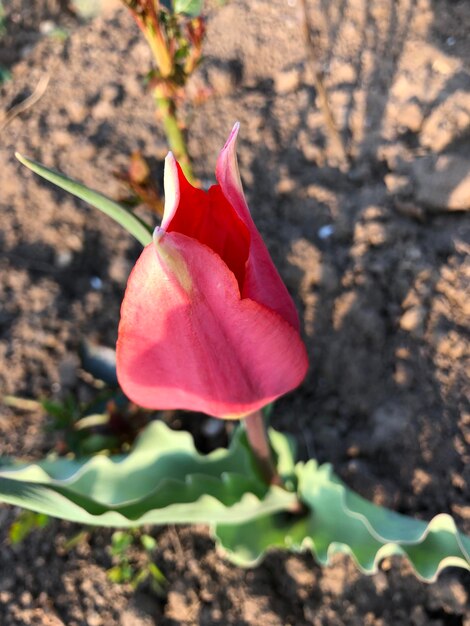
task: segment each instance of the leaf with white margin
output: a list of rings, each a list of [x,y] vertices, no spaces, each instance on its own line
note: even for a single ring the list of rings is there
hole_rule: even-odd
[[[201,455],[196,449],[189,433],[173,431],[162,422],[156,421],[150,424],[140,436],[130,454],[113,457],[98,455],[86,460],[74,460],[62,458],[50,459],[31,464],[0,466],[0,501],[68,520],[95,525],[122,527],[146,524],[183,523],[211,523],[223,521],[245,521],[258,515],[290,508],[296,499],[296,495],[278,487],[267,488],[257,472],[243,432],[239,430],[228,449],[219,449],[207,455]]]
[[[296,516],[280,513],[263,516],[243,524],[217,524],[214,532],[221,548],[232,561],[241,566],[252,566],[260,561],[268,549],[275,547],[301,551],[310,549],[322,565],[327,565],[335,553],[346,553],[352,557],[361,571],[368,574],[375,573],[381,560],[392,555],[401,555],[407,557],[419,578],[428,581],[434,581],[441,570],[449,565],[470,570],[470,538],[460,533],[451,517],[445,514],[436,515],[429,523],[396,513],[367,501],[348,488],[334,475],[329,464],[318,466],[315,461],[311,460],[305,464],[299,463],[296,468],[299,496],[306,507],[304,516]]]

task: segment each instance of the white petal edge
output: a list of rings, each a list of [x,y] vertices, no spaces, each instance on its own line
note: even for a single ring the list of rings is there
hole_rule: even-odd
[[[179,204],[181,195],[178,175],[177,162],[172,152],[169,152],[165,159],[164,176],[164,192],[165,198],[164,213],[161,225],[161,230],[166,230],[174,216]]]

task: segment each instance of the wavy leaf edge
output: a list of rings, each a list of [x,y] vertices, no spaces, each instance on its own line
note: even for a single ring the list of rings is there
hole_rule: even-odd
[[[470,553],[465,547],[460,539],[462,535],[458,529],[454,520],[451,515],[444,513],[437,514],[429,521],[413,518],[378,505],[360,496],[348,488],[334,473],[331,464],[327,463],[317,466],[319,470],[324,469],[328,474],[331,481],[337,485],[342,497],[344,509],[353,517],[357,518],[364,523],[373,537],[378,541],[408,545],[414,545],[421,542],[433,531],[435,526],[440,526],[444,523],[452,525],[452,530],[446,529],[447,531],[456,533],[456,538],[461,545],[462,552],[470,563]],[[418,527],[418,523],[423,526],[421,533],[416,539],[392,539],[377,531],[365,514],[355,510],[348,505],[347,501],[352,495],[367,504],[407,520],[413,520]]]
[[[73,521],[97,525],[128,526],[149,523],[211,523],[229,518],[239,522],[272,512],[278,512],[290,507],[296,501],[296,494],[275,486],[268,488],[252,470],[252,460],[241,430],[235,434],[228,448],[219,448],[207,454],[198,453],[191,435],[184,431],[174,431],[159,420],[150,423],[136,441],[129,454],[112,457],[98,455],[82,461],[59,458],[47,458],[43,461],[10,466],[0,466],[0,501],[60,517]],[[118,473],[125,477],[127,467],[136,473],[159,462],[164,467],[166,458],[173,464],[183,460],[193,466],[193,471],[179,478],[163,476],[161,467],[151,487],[137,497],[111,502],[104,502],[86,492],[72,489],[81,479],[88,480],[96,474],[102,482]],[[145,510],[139,515],[126,514],[126,509],[137,509],[165,494],[179,493],[180,501]],[[226,461],[233,469],[219,471],[219,467]],[[63,479],[56,477],[61,470],[65,474]]]
[[[228,448],[220,448],[208,454],[199,453],[190,434],[184,431],[174,431],[159,420],[149,424],[127,455],[112,457],[98,455],[83,461],[60,459],[10,466],[0,465],[0,501],[85,524],[124,527],[148,524],[183,523],[209,523],[219,546],[232,561],[243,566],[256,566],[270,548],[279,547],[297,551],[311,550],[321,564],[328,565],[337,552],[349,554],[360,571],[369,574],[375,573],[383,559],[394,555],[406,556],[418,577],[429,582],[433,581],[445,567],[455,566],[470,570],[470,538],[460,533],[452,517],[442,512],[428,522],[403,515],[370,502],[350,489],[335,474],[330,463],[320,465],[314,460],[294,464],[294,445],[289,436],[270,430],[271,441],[277,455],[279,467],[297,491],[288,491],[276,486],[267,487],[253,469],[253,460],[242,429],[238,430]],[[78,481],[98,477],[106,488],[110,477],[114,480],[114,490],[128,469],[138,473],[152,467],[151,460],[162,463],[153,484],[148,482],[140,496],[115,502],[103,502],[84,491],[72,490]],[[177,477],[165,475],[163,470],[176,466],[183,459],[194,471]],[[304,517],[286,515],[296,503],[298,496],[308,509]],[[234,537],[240,551],[223,542],[223,528],[229,529],[229,540]],[[324,520],[327,512],[343,518],[330,524]],[[344,538],[350,535],[357,542],[335,538],[335,531]],[[180,501],[167,501],[171,493],[179,494]],[[430,538],[431,555],[423,544]],[[53,468],[66,477],[61,479],[54,475]],[[268,532],[256,535],[264,526]],[[225,461],[230,467],[226,470],[221,469]],[[165,505],[151,507],[159,501]],[[164,457],[171,459],[166,467]]]
[[[243,545],[243,538],[234,537],[239,542],[234,549],[230,544],[230,531],[228,541],[224,544],[224,527],[230,527],[233,531],[234,525],[221,524],[213,526],[213,533],[217,544],[229,559],[237,565],[244,567],[254,567],[260,563],[271,548],[283,548],[297,552],[311,551],[318,562],[322,565],[330,565],[333,556],[338,553],[348,554],[362,573],[370,575],[376,573],[383,559],[396,555],[405,557],[410,564],[418,578],[426,582],[434,582],[443,569],[450,566],[462,568],[470,571],[470,538],[460,533],[452,517],[443,513],[438,514],[428,522],[397,513],[366,500],[350,489],[334,474],[331,464],[327,463],[320,465],[313,459],[305,463],[297,463],[296,468],[299,496],[308,509],[306,522],[286,520],[268,525],[264,526],[264,534],[277,533],[275,542],[258,550],[257,556],[251,558],[246,554],[250,552],[249,544]],[[358,555],[359,546],[329,537],[327,548],[320,551],[316,545],[314,532],[309,536],[306,532],[300,542],[296,536],[308,529],[309,524],[315,515],[315,511],[309,502],[307,491],[325,487],[340,499],[342,511],[346,518],[360,522],[375,541],[382,544],[375,552],[374,557],[364,565]],[[414,526],[418,531],[413,539],[397,539],[397,535],[393,538],[375,528],[371,520],[363,513],[350,507],[350,498],[364,504],[367,508]],[[419,567],[418,560],[424,547],[423,543],[431,533],[446,533],[451,536],[461,554],[447,554]],[[257,519],[253,523],[260,525],[261,520]],[[248,532],[248,527],[239,533]],[[320,532],[324,532],[325,528],[320,528]],[[312,481],[309,485],[306,479]],[[255,530],[249,536],[253,537]]]

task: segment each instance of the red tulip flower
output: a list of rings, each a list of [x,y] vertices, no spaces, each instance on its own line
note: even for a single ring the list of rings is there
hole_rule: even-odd
[[[120,385],[129,398],[143,407],[165,409],[190,409],[226,419],[238,419],[250,414],[299,385],[305,375],[308,365],[306,351],[299,334],[299,322],[293,302],[284,285],[254,224],[245,200],[239,176],[236,155],[237,123],[218,159],[216,173],[218,183],[205,192],[190,185],[171,153],[167,157],[165,167],[165,210],[161,226],[156,228],[153,243],[145,247],[130,276],[122,306],[117,347],[117,369]]]

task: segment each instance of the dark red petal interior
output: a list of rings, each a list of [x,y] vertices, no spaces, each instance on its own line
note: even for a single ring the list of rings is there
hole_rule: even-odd
[[[207,193],[192,186],[186,179],[179,165],[177,164],[180,190],[180,200],[176,212],[167,228],[167,232],[177,232],[188,236],[206,245],[219,255],[234,274],[236,278],[241,292],[244,283],[246,263],[249,254],[250,244],[250,234],[247,227],[224,195],[219,185],[213,185]]]

